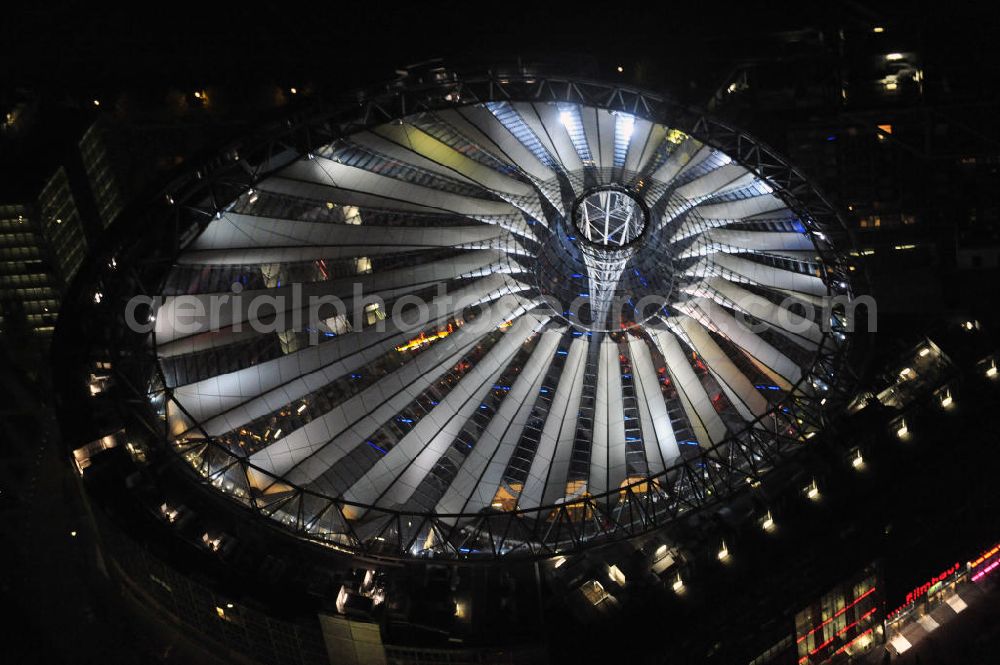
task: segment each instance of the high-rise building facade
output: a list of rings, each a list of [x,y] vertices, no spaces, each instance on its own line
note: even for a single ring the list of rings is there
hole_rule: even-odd
[[[45,241],[40,232],[39,222],[29,205],[0,205],[0,318],[0,332],[11,333],[21,328],[46,337],[53,332],[59,304],[61,289],[61,280],[52,269]]]
[[[117,217],[126,203],[125,175],[122,171],[127,165],[127,161],[114,147],[114,132],[102,119],[98,119],[85,132],[78,144],[80,155],[102,228],[107,228]]]
[[[88,252],[84,223],[65,167],[60,166],[42,188],[38,201],[39,227],[42,235],[49,244],[55,266],[64,283],[68,284],[76,274]]]

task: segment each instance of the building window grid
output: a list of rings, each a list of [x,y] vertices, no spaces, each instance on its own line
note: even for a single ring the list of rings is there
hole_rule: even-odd
[[[562,171],[559,163],[554,159],[535,134],[525,122],[516,109],[507,102],[486,102],[485,106],[508,131],[546,166],[556,172]]]
[[[822,308],[818,308],[813,306],[806,307],[806,303],[801,303],[798,301],[790,301],[788,294],[750,283],[742,283],[740,287],[756,296],[761,298],[777,306],[786,308],[796,314],[805,317],[810,313],[813,315],[808,319],[815,323],[820,323]]]
[[[5,305],[0,327],[7,328],[14,318],[20,318],[36,334],[47,335],[51,333],[56,320],[60,294],[55,275],[50,272],[41,259],[43,238],[36,231],[25,206],[0,206],[0,289],[0,298],[13,304]],[[11,316],[15,310],[17,315]]]
[[[42,232],[48,239],[62,276],[66,281],[70,281],[83,262],[87,249],[81,220],[73,199],[65,169],[60,167],[43,189],[40,199],[42,226]]]
[[[678,175],[671,184],[676,189],[690,183],[731,162],[731,159],[726,155],[718,151],[713,151],[710,155],[695,165],[687,169]]]
[[[560,118],[579,157],[586,166],[594,166],[594,161],[584,132],[579,105],[559,101],[557,108],[560,114]]]
[[[427,415],[447,397],[463,377],[475,367],[478,363],[501,338],[505,331],[499,328],[482,337],[476,345],[453,366],[438,377],[434,382],[394,416],[380,426],[373,434],[330,468],[326,475],[335,485],[335,492],[342,492],[351,486],[380,459],[387,454]]]
[[[646,180],[645,176],[655,173],[678,149],[680,146],[689,140],[687,136],[677,130],[670,130],[658,144],[652,156],[649,158],[640,175],[644,177],[640,179],[640,183]]]
[[[613,165],[616,169],[624,167],[631,138],[634,126],[635,118],[629,114],[618,112],[615,116],[614,143],[613,156]]]
[[[748,185],[734,189],[728,189],[712,196],[702,203],[711,204],[737,201],[771,195],[773,191],[773,189],[760,180],[756,180]]]
[[[366,147],[341,141],[321,150],[318,154],[337,162],[373,173],[440,191],[486,200],[497,200],[497,197],[479,185],[451,179],[438,174],[403,162],[375,151]]]
[[[805,233],[807,228],[793,211],[789,210],[785,213],[777,216],[758,217],[750,220],[732,221],[726,224],[726,228],[737,230],[786,232]]]
[[[505,162],[479,146],[467,140],[447,123],[435,114],[427,113],[416,118],[412,123],[417,127],[429,135],[463,155],[489,168],[508,176],[520,176],[520,171],[516,166]]]
[[[107,147],[105,143],[106,135],[97,123],[87,130],[79,144],[82,159],[103,226],[107,228],[119,214],[124,205],[120,186],[113,169]]]
[[[435,465],[431,472],[425,477],[414,493],[410,507],[415,510],[432,510],[453,480],[458,469],[475,446],[481,436],[496,414],[541,338],[541,333],[533,333],[521,346],[485,397],[480,405],[467,420],[461,431]]]
[[[393,226],[412,227],[426,227],[431,221],[435,227],[443,227],[468,225],[476,221],[461,215],[444,213],[404,212],[339,204],[334,201],[315,199],[260,190],[252,194],[248,192],[237,199],[230,212],[251,216],[275,218],[279,220],[389,227]]]
[[[337,279],[413,266],[461,255],[463,250],[451,247],[431,247],[424,250],[400,252],[384,256],[312,259],[304,261],[282,262],[259,264],[214,265],[210,264],[186,264],[177,266],[171,273],[164,288],[164,295],[174,295],[227,292],[235,283],[240,283],[244,290],[272,288],[276,285],[299,283],[319,283]],[[369,259],[365,263],[359,264],[359,258]]]
[[[650,353],[653,366],[657,375],[660,388],[675,437],[679,445],[692,444],[697,444],[694,438],[693,431],[683,407],[679,393],[671,375],[667,368],[665,359],[656,344],[652,343],[650,339],[644,337],[643,341]],[[681,448],[682,454],[685,449]]]
[[[304,330],[291,330],[266,336],[268,347],[262,350],[252,343],[236,342],[225,343],[196,352],[160,357],[160,364],[168,386],[173,387],[192,383],[215,376],[214,372],[226,373],[294,352],[311,344],[312,337],[319,333],[319,343],[323,343],[337,336],[340,332],[329,330],[315,331],[308,328]],[[434,285],[413,291],[407,294],[428,301],[439,295],[438,286]],[[470,282],[472,278],[458,278],[447,283],[445,293],[452,293]],[[382,319],[370,316],[362,321],[362,329],[376,324]],[[397,300],[389,300],[385,304],[390,310]],[[412,310],[406,306],[401,313],[406,314]]]
[[[760,252],[741,252],[734,254],[758,263],[783,271],[815,276],[820,276],[821,272],[820,264],[809,261],[797,260],[782,256]]]
[[[601,347],[600,341],[588,335],[587,346],[580,403],[567,480],[568,485],[588,482],[593,438],[593,428],[596,399],[597,378]]]
[[[811,365],[815,352],[802,346],[791,333],[767,322],[761,321],[747,315],[748,320],[755,326],[756,333],[761,339],[791,360],[800,367],[807,367]]]
[[[249,455],[261,450],[271,443],[279,432],[287,434],[303,427],[313,420],[322,416],[373,385],[379,380],[408,364],[416,357],[432,346],[434,341],[403,352],[392,348],[365,365],[336,379],[323,387],[218,437],[217,441],[232,451]],[[431,335],[443,329],[456,329],[476,317],[470,312],[464,317],[450,318],[441,325],[435,325],[425,329],[424,334]]]
[[[624,422],[626,474],[628,479],[648,475],[648,465],[642,432],[639,410],[630,352],[626,333],[617,335],[618,357]]]
[[[744,422],[742,417],[731,402],[723,389],[721,385],[702,358],[696,351],[691,351],[687,357],[695,374],[699,379],[706,394],[710,397],[710,401],[714,409],[726,426],[728,435],[739,431],[743,428]]]
[[[564,334],[548,367],[526,423],[502,476],[501,488],[498,492],[495,501],[499,501],[501,494],[504,490],[513,498],[502,502],[505,510],[515,509],[518,498],[526,480],[540,441],[541,435],[555,395],[561,384],[567,356],[572,338],[569,334]]]
[[[867,629],[870,623],[878,623],[874,616],[880,601],[872,592],[875,585],[875,576],[870,577],[850,586],[849,596],[845,595],[845,590],[840,588],[825,595],[814,605],[796,615],[797,653],[800,662],[805,662],[809,659],[824,660],[841,646],[848,643]]]

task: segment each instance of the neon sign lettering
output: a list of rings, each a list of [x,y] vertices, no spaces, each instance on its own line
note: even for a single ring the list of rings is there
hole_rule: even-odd
[[[961,565],[957,563],[949,569],[934,577],[929,581],[909,592],[906,597],[906,605],[918,599],[929,591],[931,587],[943,581],[958,571]]]
[[[933,586],[942,582],[950,576],[958,572],[961,567],[957,562],[954,566],[934,577],[930,581],[915,588],[907,594],[905,602],[887,615],[887,619],[891,621],[901,612],[918,600],[930,590]]]
[[[985,562],[987,560],[1000,553],[1000,543],[991,549],[985,552],[975,559],[975,560],[968,563],[969,569],[974,568]]]
[[[1000,561],[995,561],[976,574],[971,578],[973,582],[977,582],[984,577],[1000,566]]]

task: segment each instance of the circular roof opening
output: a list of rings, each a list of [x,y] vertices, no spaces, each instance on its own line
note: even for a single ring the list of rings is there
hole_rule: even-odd
[[[622,247],[632,244],[642,235],[646,227],[648,215],[644,207],[636,197],[623,189],[612,187],[603,187],[589,191],[577,202],[574,212],[574,223],[582,239],[599,246],[609,248]]]

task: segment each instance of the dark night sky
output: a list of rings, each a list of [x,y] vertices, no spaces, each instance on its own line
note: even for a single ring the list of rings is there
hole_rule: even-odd
[[[62,89],[200,84],[242,84],[265,78],[279,81],[304,77],[353,85],[388,77],[396,67],[436,56],[489,61],[499,56],[561,53],[584,59],[656,62],[669,83],[676,84],[686,77],[724,66],[762,34],[807,26],[819,27],[842,21],[864,23],[890,19],[918,26],[932,20],[944,39],[975,50],[992,46],[995,22],[984,21],[988,3],[961,3],[958,11],[924,13],[921,3],[849,2],[754,2],[730,6],[663,2],[640,5],[610,3],[583,10],[584,4],[447,2],[443,3],[412,3],[390,9],[374,2],[242,3],[218,8],[215,3],[147,3],[132,5],[133,12],[98,12],[91,1],[6,8],[2,28],[5,84]]]
[[[416,2],[393,8],[374,2],[294,2],[192,3],[171,2],[132,4],[131,11],[105,11],[92,2],[30,3],[6,7],[0,26],[0,111],[26,98],[40,99],[50,115],[37,122],[46,129],[21,145],[7,148],[0,165],[17,164],[21,177],[7,178],[7,194],[37,188],[38,175],[24,167],[32,154],[39,156],[39,173],[49,170],[53,152],[37,142],[59,146],[82,131],[88,120],[77,111],[97,96],[109,102],[125,94],[152,107],[163,105],[167,90],[224,89],[236,107],[268,88],[294,86],[339,93],[389,80],[400,67],[441,56],[448,65],[480,70],[499,62],[545,60],[548,70],[622,81],[670,93],[685,102],[701,105],[732,74],[737,63],[763,58],[781,64],[803,46],[776,33],[795,31],[830,34],[839,25],[866,35],[875,23],[891,26],[890,36],[916,40],[929,68],[938,63],[968,100],[994,98],[1000,88],[1000,23],[988,13],[990,3],[952,3],[946,11],[928,12],[922,2],[793,2],[612,4],[584,8],[584,4],[535,3]]]

